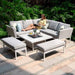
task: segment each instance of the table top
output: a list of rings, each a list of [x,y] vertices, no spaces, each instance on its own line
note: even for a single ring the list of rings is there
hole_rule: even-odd
[[[34,38],[30,36],[28,35],[30,34],[24,34],[18,35],[19,37],[23,39],[32,43],[34,43],[46,40],[54,38],[51,36],[41,32],[40,35],[40,37]]]

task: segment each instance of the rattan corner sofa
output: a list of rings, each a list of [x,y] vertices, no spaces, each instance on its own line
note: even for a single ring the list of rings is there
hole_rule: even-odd
[[[72,36],[73,28],[69,25],[71,24],[68,24],[56,21],[47,19],[47,21],[48,27],[45,29],[41,29],[41,33],[42,32],[49,35],[53,36],[55,38],[61,39],[66,38],[70,38],[71,40],[71,34]],[[13,27],[16,26],[19,22],[21,24],[22,28],[23,29],[27,27],[28,25],[33,24],[37,24],[40,19],[30,19],[28,20],[24,20],[14,21],[10,21],[10,23],[11,24],[7,25],[7,28],[8,36],[12,36],[16,38],[19,36],[17,35],[25,34],[29,32],[34,31],[32,30],[25,31],[17,32],[17,30]],[[62,25],[63,27],[64,25],[64,29],[60,29]]]

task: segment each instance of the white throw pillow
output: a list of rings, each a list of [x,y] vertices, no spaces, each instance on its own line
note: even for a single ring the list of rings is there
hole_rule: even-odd
[[[12,27],[17,31],[16,27],[18,23],[21,24],[22,30],[23,28],[23,22],[22,24],[23,20],[19,20],[21,21],[10,21],[10,26]]]
[[[60,29],[58,30],[63,30],[64,29],[64,25],[60,26]]]
[[[49,23],[46,23],[46,25],[41,27],[44,29],[47,29],[49,25]]]
[[[16,24],[14,24],[10,27],[13,27],[16,31]]]

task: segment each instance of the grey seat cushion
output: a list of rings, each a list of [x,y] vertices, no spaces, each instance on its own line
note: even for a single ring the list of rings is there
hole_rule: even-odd
[[[26,44],[17,39],[13,37],[6,37],[8,38],[3,38],[2,40],[6,45],[14,50],[15,50],[26,47]]]
[[[38,44],[37,43],[37,48],[41,51],[45,52],[51,50],[55,48],[60,47],[65,45],[65,42],[58,39],[56,39],[51,41],[50,41]]]
[[[30,30],[26,31],[16,32],[17,35],[26,34],[32,32],[33,32],[33,30]]]
[[[49,35],[52,35],[54,37],[58,37],[58,32],[54,30],[50,29],[41,29],[41,32],[45,33]]]
[[[55,21],[51,20],[53,21],[50,21],[50,23],[48,27],[50,29],[57,30],[57,25],[58,27],[59,22]]]
[[[26,31],[22,31],[20,32],[16,32],[17,35],[26,34]]]

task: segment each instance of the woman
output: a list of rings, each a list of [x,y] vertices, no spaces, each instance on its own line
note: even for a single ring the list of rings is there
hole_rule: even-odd
[[[44,14],[41,15],[41,19],[38,24],[39,25],[40,25],[42,29],[46,24],[46,18]],[[26,28],[21,30],[24,31],[30,30],[33,29],[37,28],[33,25],[35,24],[32,24],[30,25]]]
[[[41,17],[41,19],[38,24],[39,26],[40,24],[41,28],[44,28],[46,25],[46,18],[44,14],[42,14]]]

